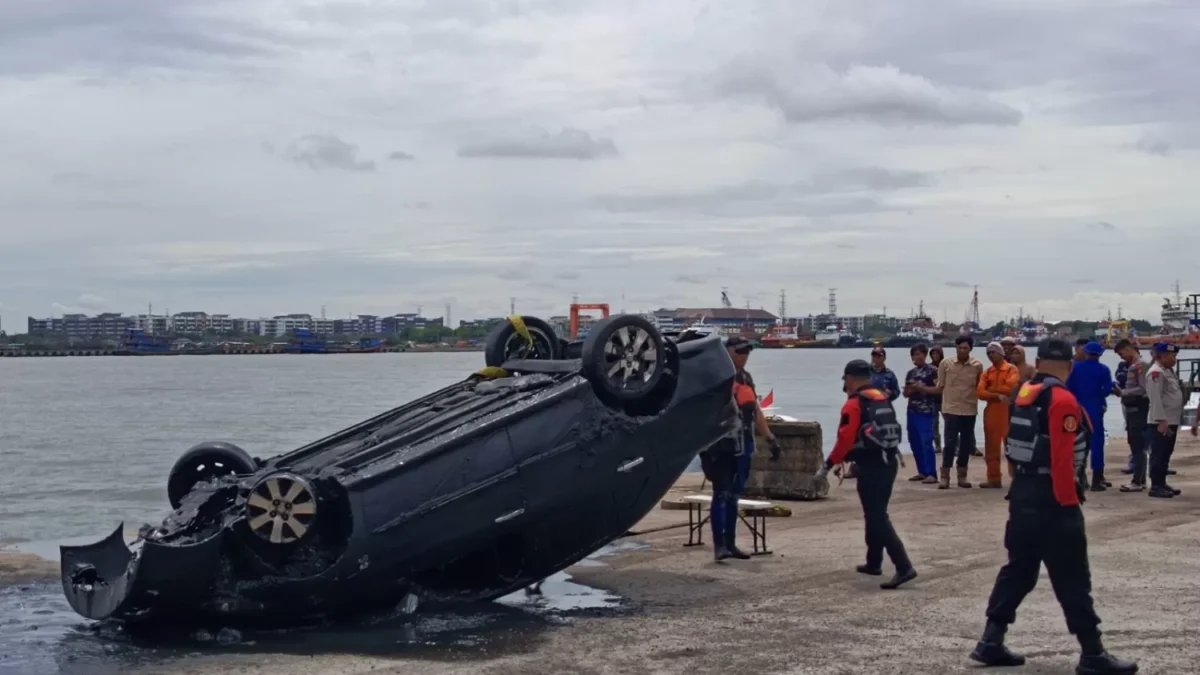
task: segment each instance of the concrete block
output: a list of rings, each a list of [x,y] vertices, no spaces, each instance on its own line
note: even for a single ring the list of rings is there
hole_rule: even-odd
[[[769,421],[769,425],[783,450],[779,461],[771,461],[768,443],[761,437],[756,437],[756,449],[751,461],[744,497],[803,501],[814,500],[827,497],[829,488],[828,480],[814,480],[813,475],[824,463],[821,426],[815,422],[795,422]]]

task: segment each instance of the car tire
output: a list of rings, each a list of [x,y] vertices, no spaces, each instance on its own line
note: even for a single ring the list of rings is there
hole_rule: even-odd
[[[602,400],[626,404],[638,404],[650,398],[661,397],[660,384],[666,375],[668,360],[664,339],[655,325],[643,317],[632,315],[616,315],[598,321],[589,332],[582,349],[582,370]]]
[[[554,330],[547,322],[532,316],[522,316],[521,319],[533,340],[532,350],[512,322],[507,320],[493,330],[488,337],[485,349],[485,364],[490,367],[501,367],[505,362],[518,359],[549,360],[562,359],[563,343]]]
[[[257,470],[258,464],[249,454],[236,445],[225,442],[214,441],[198,444],[183,453],[169,472],[167,490],[170,503],[173,509],[178,509],[183,499],[197,483],[221,476],[250,474]]]

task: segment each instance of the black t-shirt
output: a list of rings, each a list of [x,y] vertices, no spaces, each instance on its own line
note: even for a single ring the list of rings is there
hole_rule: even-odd
[[[755,407],[746,410],[742,410],[742,420],[744,427],[753,429],[756,422],[756,412],[757,408]],[[755,396],[757,394],[752,376],[748,371],[744,370],[735,375],[735,381],[750,388],[755,390]]]

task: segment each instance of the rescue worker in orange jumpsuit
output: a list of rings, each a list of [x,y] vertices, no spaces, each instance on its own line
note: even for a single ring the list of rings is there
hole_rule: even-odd
[[[1002,488],[1001,471],[1001,457],[1009,430],[1009,401],[1016,392],[1019,381],[1019,369],[1006,360],[1006,354],[1000,342],[990,342],[985,352],[992,365],[983,373],[978,383],[976,393],[979,399],[986,402],[984,411],[985,459],[987,474],[986,480],[979,483],[979,488]],[[1012,478],[1012,465],[1008,464],[1008,477]]]
[[[916,578],[917,574],[890,520],[887,510],[898,471],[898,461],[902,431],[888,394],[871,387],[873,372],[871,365],[861,360],[852,360],[845,366],[843,377],[843,389],[849,396],[842,409],[836,444],[829,457],[814,476],[817,480],[824,479],[834,466],[845,461],[854,461],[858,470],[856,488],[865,515],[866,563],[855,568],[860,573],[875,576],[882,575],[883,554],[886,550],[895,568],[895,574],[890,580],[879,584],[882,589],[894,589]]]
[[[1081,508],[1087,483],[1077,477],[1088,456],[1092,425],[1084,409],[1063,384],[1072,370],[1072,348],[1066,341],[1052,338],[1038,346],[1036,377],[1021,386],[1013,406],[1007,453],[1014,466],[1005,536],[1008,561],[999,572],[986,609],[987,623],[981,639],[969,657],[988,666],[1023,666],[1026,657],[1012,652],[1004,645],[1005,634],[1024,598],[1035,588],[1043,562],[1066,619],[1068,629],[1078,640],[1083,650],[1075,671],[1080,675],[1123,675],[1137,672],[1138,664],[1109,655],[1101,641],[1098,618],[1093,605],[1084,518]]]

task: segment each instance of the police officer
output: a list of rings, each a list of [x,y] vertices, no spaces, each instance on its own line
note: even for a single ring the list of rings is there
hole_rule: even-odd
[[[1006,453],[1014,468],[1005,543],[1009,559],[999,572],[986,611],[987,625],[970,658],[990,666],[1019,666],[1026,660],[1003,645],[1007,627],[1014,621],[1017,608],[1036,584],[1043,562],[1067,621],[1068,630],[1077,637],[1083,651],[1075,672],[1085,675],[1135,674],[1138,664],[1114,657],[1103,648],[1090,590],[1090,576],[1084,520],[1081,508],[1085,485],[1076,476],[1088,456],[1092,426],[1084,410],[1063,384],[1071,371],[1073,355],[1069,343],[1052,338],[1040,344],[1036,359],[1037,375],[1019,389],[1013,409]]]
[[[918,576],[889,518],[887,509],[898,470],[901,428],[888,395],[870,385],[874,371],[869,363],[855,359],[845,366],[843,380],[848,399],[843,406],[835,448],[814,478],[823,479],[834,466],[848,460],[855,462],[858,473],[856,486],[864,514],[867,548],[866,563],[855,568],[859,573],[876,576],[882,575],[882,560],[885,549],[895,568],[895,574],[890,580],[879,584],[884,589],[894,589]]]
[[[744,368],[753,344],[743,338],[734,336],[726,339],[726,347],[736,370],[733,392],[733,403],[739,411],[739,424],[730,434],[700,454],[701,466],[706,477],[712,484],[713,493],[709,516],[714,542],[714,559],[720,561],[727,558],[748,559],[752,556],[737,548],[735,541],[738,518],[738,499],[744,488],[749,470],[750,459],[755,449],[755,429],[764,436],[770,445],[772,460],[780,456],[780,448],[760,409],[752,377]]]
[[[1148,371],[1146,386],[1149,401],[1148,424],[1151,428],[1150,487],[1149,496],[1159,498],[1169,498],[1179,495],[1181,491],[1166,484],[1166,478],[1169,473],[1169,463],[1175,447],[1184,406],[1183,390],[1174,369],[1177,359],[1178,345],[1167,343],[1156,343],[1154,347],[1155,363]],[[1193,425],[1191,434],[1196,435],[1198,425]]]

